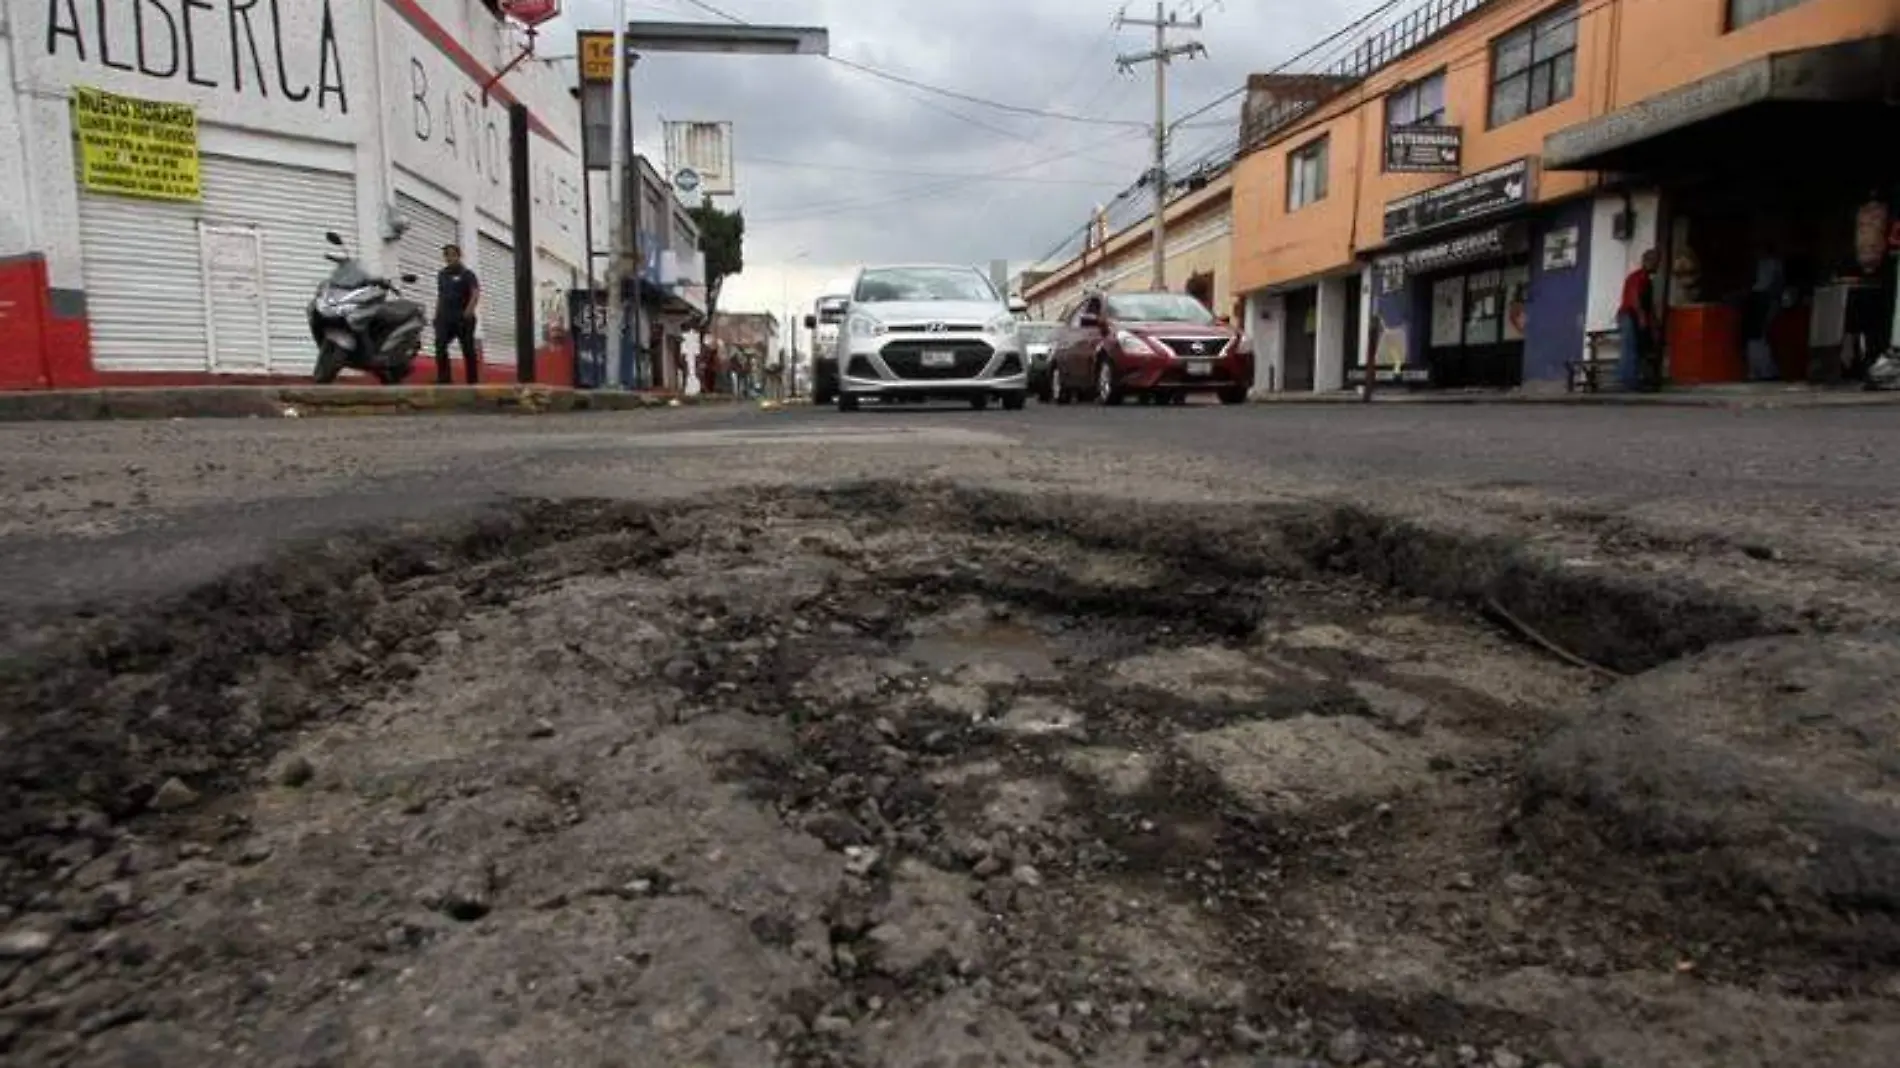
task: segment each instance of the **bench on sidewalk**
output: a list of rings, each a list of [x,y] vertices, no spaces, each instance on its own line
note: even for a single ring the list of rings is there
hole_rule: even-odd
[[[1614,379],[1621,354],[1613,350],[1609,356],[1598,355],[1600,347],[1607,343],[1614,346],[1619,342],[1620,331],[1615,328],[1586,331],[1584,353],[1580,358],[1567,362],[1566,392],[1574,392],[1580,388],[1589,393],[1599,392],[1603,376]]]

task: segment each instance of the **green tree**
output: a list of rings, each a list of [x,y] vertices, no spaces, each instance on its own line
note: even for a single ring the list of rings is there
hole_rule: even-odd
[[[723,211],[715,205],[710,197],[705,197],[699,205],[690,211],[700,234],[700,248],[705,257],[705,281],[707,300],[706,320],[701,329],[702,340],[717,309],[724,280],[743,271],[743,247],[745,224],[742,211]]]

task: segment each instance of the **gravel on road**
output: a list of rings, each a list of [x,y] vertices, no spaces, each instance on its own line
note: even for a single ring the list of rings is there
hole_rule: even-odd
[[[1103,1065],[1884,1066],[1900,1042],[1900,939],[1895,938],[1894,716],[1876,570],[1853,592],[1828,576],[1892,536],[1852,508],[1862,476],[1820,478],[1749,514],[1789,536],[1843,517],[1824,553],[1717,522],[1731,496],[1647,508],[1614,471],[1563,485],[1527,454],[1522,485],[1370,462],[1418,425],[1339,423],[1356,476],[1287,454],[1279,414],[1186,411],[996,419],[707,415],[428,422],[430,432],[259,427],[54,428],[0,465],[5,490],[38,485],[5,527],[15,617],[0,664],[0,1052],[19,1065]],[[1558,500],[1587,502],[1608,524],[1565,521]],[[66,584],[34,597],[32,567]]]

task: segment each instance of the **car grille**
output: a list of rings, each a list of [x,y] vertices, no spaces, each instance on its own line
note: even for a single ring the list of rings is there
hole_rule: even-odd
[[[893,333],[946,333],[963,334],[980,333],[983,329],[982,324],[962,323],[909,322],[911,323],[891,323],[888,328]],[[934,324],[938,329],[932,329]]]
[[[1156,338],[1178,356],[1214,358],[1220,355],[1227,346],[1227,340],[1222,338]],[[1193,351],[1195,345],[1203,346],[1204,351],[1200,352]]]
[[[846,373],[849,377],[869,379],[874,379],[880,377],[868,357],[858,355],[851,358],[848,364]]]
[[[1000,377],[1005,377],[1023,374],[1024,370],[1021,358],[1013,354],[1005,356],[999,365],[996,374]]]
[[[974,378],[981,374],[994,352],[988,344],[963,340],[938,342],[909,340],[889,343],[880,351],[884,363],[898,378],[908,380],[948,380]],[[940,367],[925,367],[921,355],[926,351],[950,351],[955,354],[952,364]]]

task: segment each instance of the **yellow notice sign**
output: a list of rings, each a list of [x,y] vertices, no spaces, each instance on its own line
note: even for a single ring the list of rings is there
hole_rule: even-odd
[[[125,97],[76,85],[72,91],[73,121],[80,147],[82,187],[92,191],[152,199],[195,202],[202,198],[197,119],[193,106]]]
[[[579,51],[582,82],[611,82],[613,77],[613,37],[611,33],[597,33],[590,32],[579,35]]]

